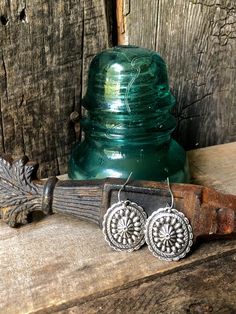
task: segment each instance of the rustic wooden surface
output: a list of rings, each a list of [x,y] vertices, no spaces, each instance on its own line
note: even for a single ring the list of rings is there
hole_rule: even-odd
[[[195,183],[198,184],[204,183],[204,185],[212,187],[222,192],[236,195],[236,147],[235,142],[226,144],[213,146],[212,149],[208,148],[203,148],[199,150],[193,150],[188,152],[188,155],[191,167],[191,175]],[[211,152],[214,151],[214,154]]]
[[[234,313],[236,309],[236,276],[235,272],[236,246],[236,240],[215,241],[210,243],[199,243],[191,255],[179,262],[175,263],[161,261],[153,257],[146,247],[134,253],[124,253],[112,251],[105,242],[101,230],[96,226],[68,217],[54,215],[19,229],[12,229],[0,222],[0,259],[1,263],[0,290],[0,313],[92,313]],[[194,179],[202,184],[214,185],[216,177],[224,177],[231,176],[231,180],[216,183],[222,191],[235,193],[236,178],[231,175],[235,166],[236,143],[212,147],[190,152],[190,161],[193,166]],[[214,169],[218,169],[215,177]],[[208,163],[210,157],[212,163]]]
[[[106,47],[111,39],[110,29],[111,21],[105,17],[109,15],[110,5],[105,8],[102,0],[55,1],[41,0],[30,1],[24,0],[13,0],[11,1],[0,1],[0,153],[9,153],[17,157],[26,154],[32,159],[38,161],[42,164],[40,177],[46,177],[53,174],[65,173],[67,169],[67,159],[75,139],[75,133],[72,125],[69,120],[70,113],[75,110],[80,111],[80,100],[86,86],[88,65],[95,54]]]
[[[215,257],[205,260],[204,256],[201,264],[193,263],[190,268],[181,269],[173,273],[166,272],[162,277],[154,277],[140,283],[138,289],[136,283],[130,286],[115,292],[111,295],[102,296],[94,300],[88,301],[83,304],[71,307],[70,309],[58,311],[58,313],[77,313],[84,314],[91,313],[95,314],[130,313],[146,314],[155,313],[169,313],[176,314],[180,313],[205,314],[210,313],[231,314],[235,313],[236,305],[235,299],[236,291],[236,286],[231,284],[235,277],[235,265],[236,257],[235,250],[230,252],[229,256]]]
[[[235,92],[236,68],[235,58],[236,42],[236,2],[232,0],[163,0],[153,1],[135,0],[118,0],[118,20],[119,42],[143,46],[158,51],[167,62],[169,68],[170,84],[177,101],[176,114],[180,123],[175,136],[188,149],[235,141],[236,137],[236,96]]]

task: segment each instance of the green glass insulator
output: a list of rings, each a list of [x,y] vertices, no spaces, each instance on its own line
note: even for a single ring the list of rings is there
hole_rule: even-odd
[[[189,177],[186,157],[186,153],[176,141],[171,138],[171,134],[176,126],[175,118],[170,114],[175,101],[170,92],[166,64],[160,55],[156,52],[134,46],[118,46],[102,52],[95,56],[90,65],[87,91],[82,104],[86,110],[86,115],[81,121],[81,125],[84,132],[84,140],[75,147],[70,158],[68,174],[71,179],[99,179],[109,177],[127,178],[132,171],[132,179],[162,181],[169,177],[170,182],[187,182]]]

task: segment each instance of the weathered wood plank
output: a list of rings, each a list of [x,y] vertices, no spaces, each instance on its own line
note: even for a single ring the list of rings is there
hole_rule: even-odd
[[[195,183],[198,184],[204,183],[205,186],[210,186],[222,192],[236,195],[236,142],[226,144],[214,146],[211,148],[205,148],[189,151],[188,154],[191,171],[191,175]]]
[[[1,262],[0,295],[0,313],[33,313],[39,311],[43,313],[51,312],[93,299],[103,295],[108,295],[124,288],[137,285],[149,280],[153,277],[158,277],[187,268],[192,265],[204,263],[221,255],[236,254],[236,240],[203,244],[189,257],[177,263],[163,262],[152,256],[146,247],[131,254],[112,251],[105,242],[102,232],[96,226],[70,218],[55,215],[33,225],[13,231],[10,235],[9,231],[4,232],[7,227],[1,223],[1,237],[0,258]]]
[[[16,158],[26,153],[32,159],[39,161],[41,165],[41,176],[46,177],[53,174],[65,173],[67,168],[67,159],[75,139],[75,133],[69,119],[70,113],[74,110],[80,111],[80,100],[86,86],[88,65],[95,54],[108,46],[110,37],[103,0],[58,1],[38,0],[34,1],[20,0],[0,1],[0,137],[0,153],[12,153]]]
[[[120,10],[122,10],[123,20],[119,18],[118,23],[123,26],[118,29],[120,42],[139,45],[156,50],[162,55],[167,62],[169,68],[170,84],[177,101],[176,113],[179,124],[176,134],[179,141],[188,149],[235,141],[236,137],[236,96],[235,92],[236,68],[235,60],[236,40],[236,4],[234,0],[170,0],[147,1],[141,0],[118,0]]]
[[[231,283],[236,280],[235,267],[236,254],[234,253],[226,257],[217,258],[211,261],[204,261],[204,263],[199,264],[172,274],[168,274],[157,278],[153,278],[140,284],[138,288],[134,285],[95,300],[90,300],[84,303],[56,312],[62,314],[68,313],[91,314],[99,314],[104,313],[108,314],[119,313],[139,314],[146,313],[176,313],[180,314],[193,313],[225,313],[230,314],[236,312],[236,286]]]
[[[146,246],[137,252],[125,253],[112,251],[105,242],[101,230],[94,225],[68,217],[54,215],[19,229],[12,229],[0,222],[0,259],[1,263],[0,290],[0,313],[51,313],[68,309],[67,313],[95,313],[96,309],[105,313],[118,311],[142,313],[145,305],[154,311],[158,303],[161,310],[166,310],[168,305],[173,301],[177,309],[189,309],[190,312],[208,305],[217,310],[225,303],[224,309],[231,306],[235,309],[235,301],[229,296],[226,303],[226,291],[220,304],[218,296],[226,285],[234,296],[235,286],[235,278],[229,276],[233,267],[233,261],[225,257],[227,267],[223,268],[223,260],[217,258],[225,256],[236,256],[236,240],[215,242],[200,244],[191,255],[179,262],[175,263],[161,261],[152,256]],[[191,161],[200,172],[195,171],[195,178],[201,184],[213,182],[207,178],[207,169],[200,154],[212,156],[218,155],[218,159],[211,159],[211,169],[222,163],[225,159],[223,154],[216,154],[218,147],[212,147],[204,149],[198,149],[197,154],[191,153]],[[223,145],[232,163],[226,163],[224,168],[220,167],[223,176],[230,174],[235,163],[233,147],[236,147],[236,143]],[[221,187],[221,191],[236,187],[235,178]],[[208,289],[208,299],[204,294],[204,287]],[[202,303],[196,303],[201,297]],[[213,172],[209,171],[211,177]]]

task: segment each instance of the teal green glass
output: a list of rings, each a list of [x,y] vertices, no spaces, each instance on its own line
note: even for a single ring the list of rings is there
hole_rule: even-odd
[[[83,105],[86,110],[86,115],[81,121],[81,125],[84,132],[84,140],[75,147],[70,158],[68,172],[70,179],[99,179],[108,177],[127,178],[132,171],[132,179],[163,181],[169,177],[170,182],[188,182],[188,169],[185,150],[170,136],[176,126],[175,118],[170,114],[175,101],[170,92],[166,64],[158,53],[134,46],[118,46],[113,48],[106,50],[95,56],[90,65],[87,92],[83,100]]]

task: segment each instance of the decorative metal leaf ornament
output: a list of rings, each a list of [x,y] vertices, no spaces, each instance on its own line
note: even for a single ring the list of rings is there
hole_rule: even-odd
[[[32,180],[33,175],[38,168],[37,164],[33,163],[28,163],[28,158],[24,156],[24,157],[12,163],[0,157],[0,185],[1,207],[5,207],[5,211],[1,211],[1,218],[11,226],[14,226],[18,224],[27,223],[27,216],[29,212],[43,209],[40,201],[41,194],[40,196],[38,192],[38,189]]]

